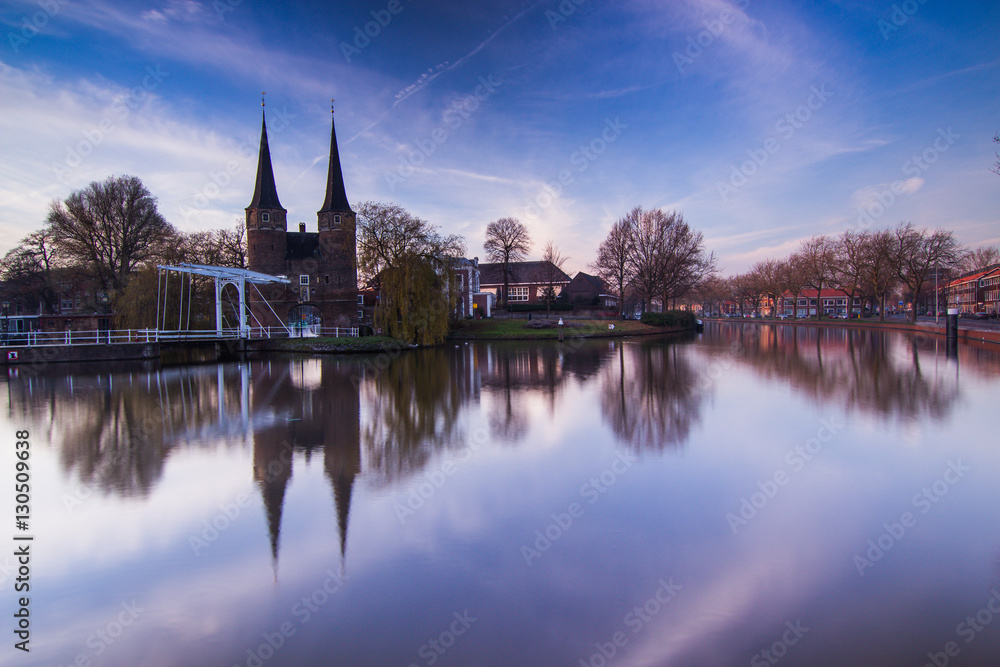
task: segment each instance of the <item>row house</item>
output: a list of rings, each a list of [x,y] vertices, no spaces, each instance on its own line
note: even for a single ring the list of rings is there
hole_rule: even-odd
[[[800,318],[815,316],[820,313],[830,316],[837,316],[860,315],[862,311],[861,297],[854,297],[852,305],[847,304],[851,299],[850,295],[842,289],[824,289],[820,292],[814,289],[803,289],[796,295],[786,291],[782,296],[783,307],[782,312],[785,316]]]
[[[544,302],[545,293],[551,285],[556,297],[571,281],[568,275],[549,261],[528,261],[526,262],[512,262],[508,264],[508,277],[507,281],[509,290],[508,299],[511,304]],[[482,291],[495,293],[498,301],[502,301],[502,293],[504,285],[503,263],[480,263],[479,267],[481,274],[480,282]]]
[[[996,315],[1000,306],[1000,266],[952,280],[948,285],[948,306],[952,309],[957,309],[960,314],[984,312]]]

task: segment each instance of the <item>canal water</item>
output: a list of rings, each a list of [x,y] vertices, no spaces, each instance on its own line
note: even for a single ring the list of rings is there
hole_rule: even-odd
[[[0,566],[5,623],[2,665],[187,665],[259,667],[277,665],[996,665],[1000,656],[1000,348],[964,342],[949,356],[942,339],[897,332],[718,323],[697,337],[468,343],[384,356],[273,357],[234,364],[165,368],[98,365],[10,369],[4,385],[2,486],[7,520]],[[18,608],[13,536],[30,535],[30,654],[15,650],[11,619]],[[15,431],[30,432],[31,504],[28,531],[14,529]]]

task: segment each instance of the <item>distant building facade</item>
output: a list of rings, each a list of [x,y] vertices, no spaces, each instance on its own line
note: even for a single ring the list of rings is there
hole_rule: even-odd
[[[251,288],[247,299],[252,316],[252,326],[304,328],[357,326],[360,316],[357,283],[356,243],[356,215],[349,205],[345,190],[334,125],[332,124],[326,195],[318,214],[318,231],[309,233],[301,222],[298,231],[287,231],[286,211],[279,201],[272,167],[266,130],[266,118],[262,118],[262,128],[255,188],[251,203],[246,209],[248,269],[268,274],[286,276],[291,282],[287,285],[271,285],[263,288],[263,297]]]
[[[557,297],[571,281],[568,275],[549,261],[529,261],[527,262],[512,262],[508,264],[508,285],[509,289],[508,300],[510,304],[527,303],[538,303],[543,301],[545,292],[551,284]],[[493,292],[498,301],[502,301],[502,291],[504,286],[503,263],[480,263],[480,286],[483,292]]]

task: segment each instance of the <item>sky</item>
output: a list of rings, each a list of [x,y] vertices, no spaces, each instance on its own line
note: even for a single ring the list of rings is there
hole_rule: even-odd
[[[1000,177],[990,171],[1000,146],[1000,3],[984,0],[763,1],[747,0],[485,0],[479,3],[414,0],[285,3],[256,0],[6,0],[0,7],[0,253],[43,224],[51,202],[112,175],[138,175],[158,201],[161,214],[185,232],[234,226],[253,196],[263,91],[277,189],[293,231],[301,220],[313,231],[324,196],[332,99],[348,200],[394,202],[449,233],[465,236],[468,256],[482,257],[486,224],[509,215],[526,223],[534,243],[530,257],[538,260],[548,239],[567,257],[566,272],[587,271],[611,225],[635,206],[680,211],[716,254],[724,274],[744,271],[759,259],[785,257],[810,236],[912,222],[919,227],[951,229],[967,245],[1000,245]]]

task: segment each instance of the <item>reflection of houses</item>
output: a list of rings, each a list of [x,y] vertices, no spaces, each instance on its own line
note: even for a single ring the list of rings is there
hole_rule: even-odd
[[[558,296],[561,290],[572,281],[561,269],[546,261],[529,261],[508,263],[508,272],[509,302],[513,304],[520,303],[537,303],[544,300],[545,292],[551,284],[555,293],[553,296]],[[479,267],[481,272],[480,284],[483,292],[492,292],[499,299],[504,286],[503,263],[481,263]]]
[[[318,232],[307,232],[305,222],[299,223],[298,232],[287,232],[286,212],[278,198],[270,156],[265,124],[263,120],[255,189],[251,203],[246,209],[248,269],[266,274],[287,276],[292,284],[270,286],[264,295],[266,302],[254,291],[248,299],[255,325],[266,326],[290,325],[304,327],[327,326],[350,326],[359,320],[358,305],[355,236],[355,214],[348,203],[338,151],[335,128],[331,127],[331,140],[325,201],[318,213]]]
[[[562,290],[561,296],[573,304],[587,306],[615,308],[618,304],[618,297],[610,293],[610,291],[602,278],[579,271],[570,282]]]
[[[968,313],[985,312],[993,314],[997,314],[1000,307],[1000,267],[996,267],[990,270],[980,271],[951,281],[948,285],[948,307],[957,309],[961,313]]]
[[[265,508],[274,566],[278,563],[283,509],[286,491],[292,477],[294,454],[305,451],[307,464],[314,451],[322,449],[324,471],[331,485],[342,559],[345,554],[350,503],[355,478],[361,471],[360,436],[360,396],[358,387],[352,380],[352,370],[356,373],[357,366],[330,359],[313,359],[265,366],[254,379],[253,410],[274,413],[278,418],[268,426],[254,431],[254,478],[260,490]]]

